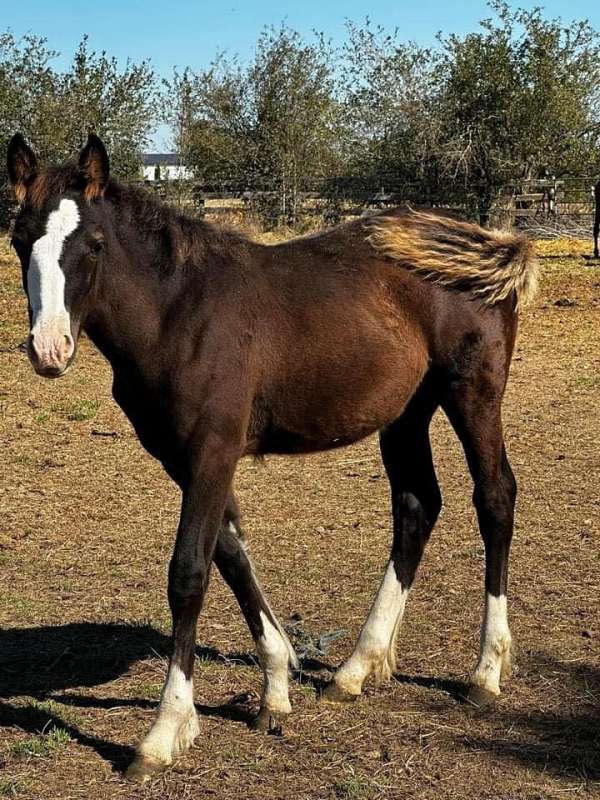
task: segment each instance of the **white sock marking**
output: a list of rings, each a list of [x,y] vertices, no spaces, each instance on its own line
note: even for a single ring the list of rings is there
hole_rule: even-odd
[[[379,680],[389,679],[395,668],[395,655],[396,637],[402,618],[409,589],[404,589],[397,577],[394,565],[390,560],[368,617],[362,629],[355,649],[351,656],[338,670],[334,679],[336,684],[351,694],[360,694],[364,681],[373,671]]]
[[[264,676],[264,682],[260,708],[266,708],[274,712],[287,714],[291,712],[288,690],[288,672],[289,658],[288,645],[279,631],[272,623],[262,610],[260,614],[264,633],[257,641],[257,647]]]
[[[265,595],[259,580],[254,569],[254,565],[250,556],[246,540],[240,537],[233,522],[229,522],[229,530],[238,537],[238,541],[248,560],[253,580],[260,593],[264,605],[271,616],[277,630],[284,642],[287,648],[290,666],[294,669],[299,669],[300,665],[295,651],[284,630],[273,611]]]
[[[508,671],[510,667],[510,655],[511,637],[507,617],[507,600],[505,595],[495,596],[488,593],[486,597],[484,618],[481,630],[481,642],[480,657],[472,679],[474,684],[486,689],[494,694],[500,694],[500,681],[503,670]]]
[[[48,345],[53,336],[70,335],[70,318],[65,306],[65,277],[59,263],[65,240],[69,235],[75,231],[80,221],[80,215],[76,202],[71,199],[61,199],[58,209],[49,214],[46,225],[46,233],[34,242],[27,274],[27,286],[29,302],[32,310],[32,324],[31,333],[41,339],[43,348]]]
[[[193,700],[193,679],[187,680],[179,665],[172,663],[162,693],[156,719],[150,731],[138,748],[139,753],[143,756],[168,764],[191,745],[198,732],[198,722]]]

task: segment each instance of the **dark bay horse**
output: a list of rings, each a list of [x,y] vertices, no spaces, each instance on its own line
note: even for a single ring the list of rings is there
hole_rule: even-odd
[[[499,695],[501,678],[509,673],[511,638],[507,620],[506,589],[516,487],[503,442],[501,406],[517,328],[517,308],[535,292],[536,269],[532,246],[523,236],[484,229],[439,212],[401,209],[274,246],[262,246],[242,236],[178,214],[143,191],[110,178],[107,152],[99,139],[91,135],[76,164],[42,167],[22,137],[16,134],[8,148],[8,173],[20,206],[12,241],[21,262],[30,315],[29,357],[36,372],[49,378],[63,375],[73,364],[80,332],[84,329],[113,367],[113,395],[134,426],[142,445],[161,462],[182,491],[181,516],[169,572],[168,595],[173,621],[173,651],[156,719],[127,774],[141,781],[165,767],[190,746],[199,731],[192,693],[196,626],[213,560],[236,596],[253,635],[265,677],[257,728],[269,728],[290,711],[287,669],[298,661],[256,578],[243,537],[231,486],[238,459],[245,455],[305,453],[349,444],[377,431],[391,488],[393,539],[389,564],[353,654],[339,669],[325,693],[332,701],[356,698],[370,674],[385,680],[395,669],[395,644],[407,596],[442,503],[429,442],[429,423],[439,406],[445,411],[463,445],[474,483],[474,499],[486,552],[485,607],[479,659],[472,676],[471,698],[478,704]]]

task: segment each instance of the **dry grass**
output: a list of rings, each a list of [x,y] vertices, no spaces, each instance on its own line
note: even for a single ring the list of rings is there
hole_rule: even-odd
[[[520,667],[493,714],[471,715],[454,698],[475,659],[482,592],[483,554],[470,501],[470,484],[457,443],[442,417],[435,421],[434,446],[446,507],[428,549],[400,639],[400,675],[347,708],[319,704],[309,678],[292,684],[293,713],[281,739],[248,731],[248,709],[257,703],[260,681],[251,641],[232,598],[215,573],[200,624],[196,695],[202,719],[202,737],[180,765],[144,790],[124,783],[120,770],[131,756],[131,746],[149,726],[164,673],[167,642],[166,569],[177,519],[178,495],[158,467],[141,449],[128,423],[111,400],[109,369],[99,354],[83,341],[76,369],[62,381],[45,382],[35,377],[17,346],[26,334],[26,315],[16,263],[0,243],[0,434],[4,476],[0,498],[0,760],[0,797],[72,799],[127,798],[349,798],[528,799],[600,796],[600,622],[600,271],[566,248],[542,259],[542,293],[524,316],[505,407],[508,447],[521,489],[512,562],[511,615]],[[349,634],[334,643],[326,664],[333,667],[350,649],[376,587],[390,545],[388,492],[374,438],[347,450],[300,459],[272,458],[263,465],[247,461],[240,468],[236,485],[262,580],[283,620],[299,612],[309,634],[344,628]],[[51,747],[46,738],[54,730],[64,732]],[[232,706],[231,699],[243,691],[250,695]]]

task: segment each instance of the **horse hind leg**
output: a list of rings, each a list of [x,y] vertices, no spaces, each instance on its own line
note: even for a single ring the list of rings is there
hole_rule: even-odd
[[[509,553],[513,530],[516,483],[506,453],[502,430],[500,407],[504,384],[504,371],[500,368],[493,373],[483,369],[479,378],[467,381],[444,401],[444,408],[463,445],[474,484],[473,501],[477,512],[480,531],[484,542],[486,558],[485,579],[485,605],[482,626],[479,658],[471,679],[470,699],[478,706],[489,705],[500,693],[500,681],[510,675],[512,639],[507,619],[507,590]]]
[[[324,698],[335,701],[351,700],[360,695],[365,681],[372,674],[378,682],[390,679],[396,668],[396,644],[407,598],[426,545],[441,508],[441,496],[433,465],[429,437],[429,425],[437,404],[426,388],[422,388],[401,417],[381,433],[380,445],[385,468],[390,482],[394,532],[391,554],[383,579],[354,651],[347,661],[341,666],[324,692]]]
[[[241,527],[239,515],[235,501],[231,498],[226,509],[224,521],[220,531],[214,558],[221,575],[230,587],[237,599],[255,642],[264,676],[264,680],[259,712],[252,726],[261,730],[273,730],[279,726],[283,718],[291,712],[288,690],[288,668],[299,669],[299,663],[293,647],[268,602],[257,578],[251,561]]]

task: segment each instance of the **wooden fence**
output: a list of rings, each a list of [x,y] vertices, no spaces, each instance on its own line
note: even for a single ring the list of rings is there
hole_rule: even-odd
[[[583,230],[591,229],[594,213],[593,177],[517,180],[505,185],[497,195],[492,207],[491,224],[536,229],[541,236],[546,229],[549,235],[556,231]],[[385,175],[368,179],[348,178],[310,179],[303,182],[302,191],[297,192],[295,213],[299,221],[329,224],[343,219],[361,215],[375,209],[383,209],[408,202],[437,205],[432,198],[422,197],[419,185],[399,181],[392,176]],[[233,180],[214,183],[156,181],[148,184],[167,201],[175,202],[199,215],[243,220],[253,217],[275,221],[280,213],[280,188],[272,182],[263,181],[253,187]],[[460,203],[453,204],[450,197],[448,205],[460,208]]]

